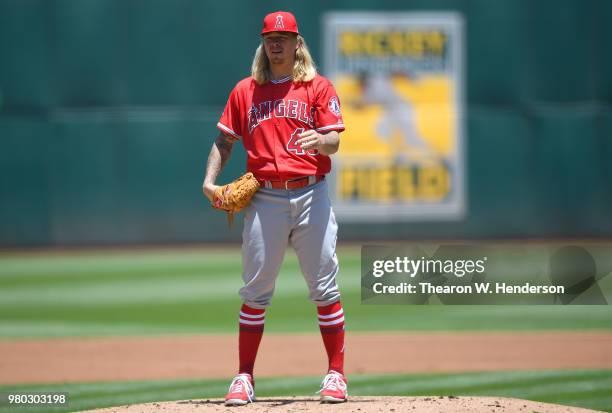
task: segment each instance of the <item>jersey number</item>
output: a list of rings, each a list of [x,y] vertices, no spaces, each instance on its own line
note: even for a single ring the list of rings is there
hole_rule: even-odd
[[[310,155],[316,155],[319,153],[317,149],[313,149],[306,151],[303,150],[300,145],[296,144],[296,142],[300,137],[299,135],[305,131],[304,127],[295,129],[287,143],[287,150],[296,154],[297,155],[303,155],[307,153]]]

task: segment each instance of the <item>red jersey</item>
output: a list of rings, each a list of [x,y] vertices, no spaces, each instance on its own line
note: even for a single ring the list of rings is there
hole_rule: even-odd
[[[329,80],[317,74],[312,81],[305,83],[293,82],[291,77],[269,82],[260,86],[249,76],[238,83],[232,91],[217,127],[225,134],[241,140],[247,153],[247,169],[260,179],[273,180],[285,180],[303,176],[328,174],[331,168],[331,159],[315,150],[305,151],[294,142],[299,139],[299,134],[311,128],[322,134],[334,130],[342,133],[344,126],[340,110],[340,102],[333,86]]]

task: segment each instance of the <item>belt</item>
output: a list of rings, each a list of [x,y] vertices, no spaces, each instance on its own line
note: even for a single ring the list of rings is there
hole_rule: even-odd
[[[314,175],[285,180],[276,181],[264,180],[258,180],[263,188],[274,189],[294,190],[308,186],[316,183],[321,181],[325,179],[325,175]]]

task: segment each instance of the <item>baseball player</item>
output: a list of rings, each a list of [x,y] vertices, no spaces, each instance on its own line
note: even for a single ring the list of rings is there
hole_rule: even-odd
[[[344,316],[336,280],[339,267],[336,251],[337,225],[327,192],[326,174],[330,172],[332,156],[339,148],[339,133],[344,130],[338,97],[330,81],[318,73],[293,14],[279,10],[264,17],[261,41],[254,57],[251,76],[240,81],[232,91],[217,127],[221,131],[210,151],[203,188],[205,194],[212,202],[216,188],[215,180],[230,156],[234,142],[241,141],[247,153],[247,170],[255,176],[261,187],[245,211],[242,248],[244,285],[239,292],[243,302],[239,315],[239,373],[232,381],[225,401],[225,405],[243,405],[255,400],[253,370],[257,352],[263,332],[266,309],[269,305],[286,248],[290,244],[296,251],[302,272],[308,286],[310,299],[316,304],[320,329],[328,358],[328,368],[320,392],[322,402],[344,402],[347,398],[347,381],[344,375]]]

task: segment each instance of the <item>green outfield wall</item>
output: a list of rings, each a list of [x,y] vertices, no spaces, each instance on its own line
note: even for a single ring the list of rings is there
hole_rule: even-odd
[[[198,0],[0,0],[0,246],[26,246],[134,243],[170,243],[232,241],[240,239],[240,224],[228,232],[222,215],[208,207],[200,189],[207,153],[217,132],[215,126],[232,85],[248,74],[263,15],[278,8],[294,11],[316,60],[322,59],[322,15],[327,11],[454,11],[463,14],[465,25],[465,92],[466,215],[463,220],[341,225],[340,240],[387,239],[540,237],[612,237],[612,24],[612,2],[604,0],[465,0],[256,2],[246,1],[213,2]],[[220,180],[228,180],[243,170],[245,154],[238,148]]]

